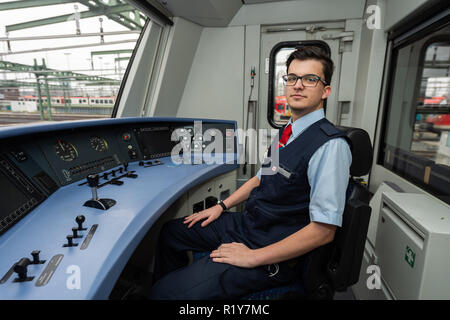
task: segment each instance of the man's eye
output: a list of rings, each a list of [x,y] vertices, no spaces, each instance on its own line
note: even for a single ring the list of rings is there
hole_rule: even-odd
[[[288,76],[287,79],[287,81],[294,81],[298,78],[295,76]]]
[[[314,83],[318,80],[314,77],[306,77],[305,81],[306,79],[306,81],[312,83]]]

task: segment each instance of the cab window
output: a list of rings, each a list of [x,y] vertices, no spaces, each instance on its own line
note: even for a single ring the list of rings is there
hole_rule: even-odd
[[[384,137],[382,141],[379,163],[385,167],[450,204],[450,107],[449,100],[450,78],[450,26],[443,24],[427,33],[413,35],[393,48],[391,78],[389,86],[390,90],[387,101],[387,111],[385,117]]]
[[[0,81],[0,112],[16,118],[16,123],[35,121],[78,119],[95,117],[99,118],[111,117],[115,105],[102,105],[96,108],[92,107],[87,99],[79,99],[74,97],[105,97],[112,101],[116,100],[123,79],[139,38],[148,20],[146,15],[128,3],[122,3],[118,6],[116,1],[85,1],[81,2],[57,1],[0,1],[0,32],[2,40],[0,47],[0,71],[3,75]],[[29,98],[24,106],[18,104],[25,96]],[[7,123],[2,123],[0,116],[0,125]]]

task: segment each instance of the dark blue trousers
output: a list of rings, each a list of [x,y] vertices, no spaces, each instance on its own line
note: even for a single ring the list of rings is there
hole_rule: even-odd
[[[188,230],[187,224],[183,224],[184,218],[169,221],[162,228],[157,247],[155,266],[155,282],[149,295],[149,299],[238,299],[250,293],[274,287],[278,287],[291,282],[299,276],[298,264],[286,263],[280,263],[276,266],[262,266],[254,268],[243,268],[221,263],[216,263],[207,255],[189,265],[187,251],[209,252],[216,249],[223,243],[240,242],[250,247],[245,238],[245,230],[241,230],[243,214],[225,212],[219,218],[205,227],[201,227],[201,222],[198,222]],[[273,275],[277,269],[277,273]]]

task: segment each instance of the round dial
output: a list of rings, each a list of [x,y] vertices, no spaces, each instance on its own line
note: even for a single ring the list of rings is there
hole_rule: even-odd
[[[61,159],[64,161],[71,161],[75,160],[78,156],[78,152],[76,148],[70,143],[57,138],[57,142],[54,146],[56,155]]]
[[[94,136],[90,138],[90,144],[93,149],[99,152],[106,152],[108,149],[108,145],[105,139],[104,139],[100,137]]]

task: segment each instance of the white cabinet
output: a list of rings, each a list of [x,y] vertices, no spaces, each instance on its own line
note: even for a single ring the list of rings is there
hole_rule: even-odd
[[[381,273],[382,283],[391,294],[393,299],[450,299],[450,207],[424,194],[387,192],[382,194],[382,201],[376,239],[376,245],[375,250]]]

